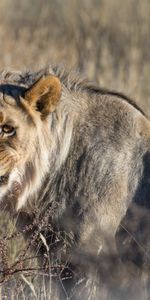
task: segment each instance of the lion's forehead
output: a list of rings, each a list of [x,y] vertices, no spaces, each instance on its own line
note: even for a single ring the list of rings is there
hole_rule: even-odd
[[[5,124],[13,126],[18,126],[16,125],[20,123],[25,119],[24,116],[24,111],[23,109],[19,109],[20,105],[17,102],[16,98],[6,95],[1,95],[0,93],[0,125],[3,124]]]

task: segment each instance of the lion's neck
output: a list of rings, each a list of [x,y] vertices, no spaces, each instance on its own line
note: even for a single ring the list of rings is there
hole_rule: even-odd
[[[23,180],[21,179],[23,187],[23,191],[19,197],[17,201],[16,207],[17,211],[22,209],[27,205],[37,207],[41,201],[40,199],[41,191],[42,189],[42,199],[48,188],[49,189],[53,190],[53,180],[58,173],[62,166],[64,164],[69,152],[73,130],[73,120],[70,116],[66,115],[61,116],[58,111],[58,113],[52,115],[49,119],[49,134],[43,135],[39,134],[38,145],[38,151],[36,151],[33,161],[27,162],[24,169]]]

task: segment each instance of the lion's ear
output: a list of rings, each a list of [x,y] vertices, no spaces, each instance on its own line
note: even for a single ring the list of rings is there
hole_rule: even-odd
[[[58,78],[52,75],[50,75],[45,77],[43,76],[26,91],[24,97],[32,107],[41,112],[43,116],[45,116],[52,112],[56,109],[56,107],[61,95],[61,84]]]

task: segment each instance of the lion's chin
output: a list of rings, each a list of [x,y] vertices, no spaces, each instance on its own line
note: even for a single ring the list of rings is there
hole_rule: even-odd
[[[0,176],[0,186],[3,185],[7,184],[9,176],[9,174],[5,174],[7,175]]]

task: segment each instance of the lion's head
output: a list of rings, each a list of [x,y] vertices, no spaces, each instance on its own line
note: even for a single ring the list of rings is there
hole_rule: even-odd
[[[61,94],[61,85],[59,79],[51,75],[47,76],[43,76],[31,86],[27,88],[23,86],[19,86],[4,82],[0,87],[0,203],[5,207],[8,203],[18,209],[22,207],[27,198],[36,192],[40,184],[43,172],[45,175],[48,170],[48,163],[49,149],[51,142],[48,117],[55,109]]]

